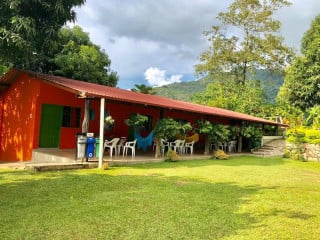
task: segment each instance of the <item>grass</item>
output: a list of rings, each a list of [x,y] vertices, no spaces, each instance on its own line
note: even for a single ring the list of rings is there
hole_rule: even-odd
[[[320,233],[320,163],[292,161],[280,158],[262,158],[242,156],[223,160],[200,160],[138,165],[127,167],[114,167],[106,171],[95,169],[70,171],[35,173],[20,171],[0,170],[0,239],[278,239],[319,239]]]

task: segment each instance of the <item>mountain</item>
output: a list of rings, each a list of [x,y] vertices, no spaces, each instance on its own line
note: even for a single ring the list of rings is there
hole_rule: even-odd
[[[191,101],[191,96],[196,93],[203,92],[204,92],[207,86],[208,82],[202,79],[199,79],[201,80],[176,83],[171,84],[160,87],[158,87],[154,88],[157,95],[173,99],[187,101]]]
[[[204,92],[209,82],[203,79],[199,79],[201,80],[176,83],[170,84],[165,86],[154,88],[157,95],[178,100],[191,101],[191,96],[195,94],[195,93]],[[267,97],[268,102],[274,103],[279,90],[283,83],[283,77],[282,75],[265,70],[257,70],[255,76],[249,76],[249,78],[259,80],[262,87]]]

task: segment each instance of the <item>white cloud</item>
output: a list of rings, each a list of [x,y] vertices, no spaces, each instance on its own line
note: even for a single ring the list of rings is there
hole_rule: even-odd
[[[140,84],[145,82],[147,69],[151,66],[158,66],[160,74],[163,68],[169,73],[182,73],[184,77],[194,73],[194,65],[198,64],[200,54],[209,48],[210,44],[202,32],[206,30],[210,30],[212,25],[217,24],[217,13],[226,11],[228,6],[233,0],[216,1],[212,0],[199,0],[195,1],[185,0],[163,0],[159,1],[141,0],[95,0],[87,2],[81,7],[76,9],[77,13],[77,24],[83,27],[85,31],[90,33],[90,40],[104,48],[112,61],[111,67],[121,77],[117,86],[125,89],[134,87],[134,84]],[[320,11],[319,0],[290,0],[293,4],[289,7],[283,8],[273,16],[282,22],[282,27],[280,34],[284,36],[286,44],[297,49],[300,47],[300,42],[304,32],[309,29],[311,22]],[[156,81],[154,85],[182,79],[179,75],[165,76],[165,71],[161,80]],[[149,76],[150,80],[155,78]]]
[[[180,74],[172,75],[169,77],[166,76],[166,70],[162,70],[156,67],[151,67],[147,69],[144,74],[145,78],[151,86],[156,86],[158,87],[166,85],[173,83],[177,83],[183,81],[180,79],[184,76]]]

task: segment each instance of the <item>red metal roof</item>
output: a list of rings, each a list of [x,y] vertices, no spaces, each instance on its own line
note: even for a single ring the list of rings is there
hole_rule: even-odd
[[[139,104],[147,106],[151,106],[168,109],[178,110],[197,113],[226,118],[273,125],[287,126],[282,124],[281,124],[264,119],[241,113],[219,108],[206,106],[162,97],[154,95],[144,94],[122,89],[95,84],[66,78],[62,77],[27,71],[25,73],[32,77],[37,78],[64,89],[67,91],[72,92],[81,96],[105,98],[111,100],[122,102],[126,102]],[[17,71],[17,70],[12,70],[8,72]],[[5,75],[2,80],[6,79]]]

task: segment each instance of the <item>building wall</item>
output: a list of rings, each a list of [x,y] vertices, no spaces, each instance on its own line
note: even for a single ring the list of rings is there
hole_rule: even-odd
[[[131,114],[139,114],[148,116],[152,117],[152,128],[153,130],[155,124],[159,119],[160,114],[160,110],[156,108],[152,108],[147,106],[138,105],[127,103],[108,103],[108,101],[106,101],[106,109],[113,119],[115,119],[115,124],[114,128],[110,131],[106,132],[106,138],[111,138],[116,136],[121,137],[125,137],[130,138],[130,131],[129,127],[125,124],[125,120],[129,118]],[[142,133],[142,136],[145,135],[149,134],[149,131],[147,132]]]
[[[75,94],[66,91],[61,89],[45,83],[46,82],[40,82],[40,92],[37,101],[37,110],[36,114],[37,118],[36,118],[34,135],[33,148],[38,148],[39,144],[41,118],[42,104],[48,104],[64,106],[77,107],[81,108],[81,117],[80,126],[75,128],[71,127],[62,127],[60,130],[60,143],[59,148],[64,149],[71,148],[75,148],[76,137],[75,137],[77,133],[81,132],[82,121],[84,114],[84,110],[85,100],[83,99],[77,98]]]
[[[32,149],[39,148],[39,143],[41,119],[41,113],[43,104],[48,104],[81,108],[81,118],[79,127],[62,127],[60,130],[60,141],[59,148],[63,149],[76,148],[76,134],[81,132],[81,127],[84,115],[85,99],[77,98],[75,94],[59,88],[37,79],[32,79],[23,73],[11,86],[6,92],[2,93],[0,100],[0,139],[1,144],[0,161],[22,161],[31,160],[32,156]],[[166,109],[161,110],[158,108],[130,103],[124,103],[114,102],[106,100],[105,111],[115,119],[115,127],[110,131],[105,132],[105,138],[109,139],[113,137],[130,137],[130,128],[125,124],[125,120],[129,118],[131,114],[140,114],[152,117],[152,124],[151,128],[152,130],[161,116],[187,121],[194,125],[198,119],[206,119],[204,115]],[[89,132],[93,132],[97,138],[99,131],[100,109],[100,99],[92,99],[90,106],[91,118],[89,124]],[[151,131],[147,131],[140,134],[146,137]],[[220,120],[216,122],[225,123]],[[204,141],[201,137],[199,141]]]
[[[1,132],[0,143],[1,141],[0,161],[15,161],[30,160],[32,155],[33,138],[34,134],[36,111],[36,101],[39,93],[40,83],[39,81],[32,81],[25,75],[21,75],[17,81],[13,83],[11,87],[1,95],[1,113],[2,111],[1,120],[1,127],[0,125]]]
[[[33,79],[28,76],[23,74],[13,83],[7,91],[1,94],[0,117],[0,143],[1,141],[0,161],[8,162],[17,161],[28,161],[32,159],[32,149],[38,148],[39,143],[42,104],[48,104],[77,107],[81,107],[81,119],[83,119],[84,107],[84,99],[79,99],[73,94],[45,83],[41,80]],[[60,143],[59,148],[75,148],[75,137],[76,133],[81,132],[81,123],[79,128],[61,128],[60,133]]]

